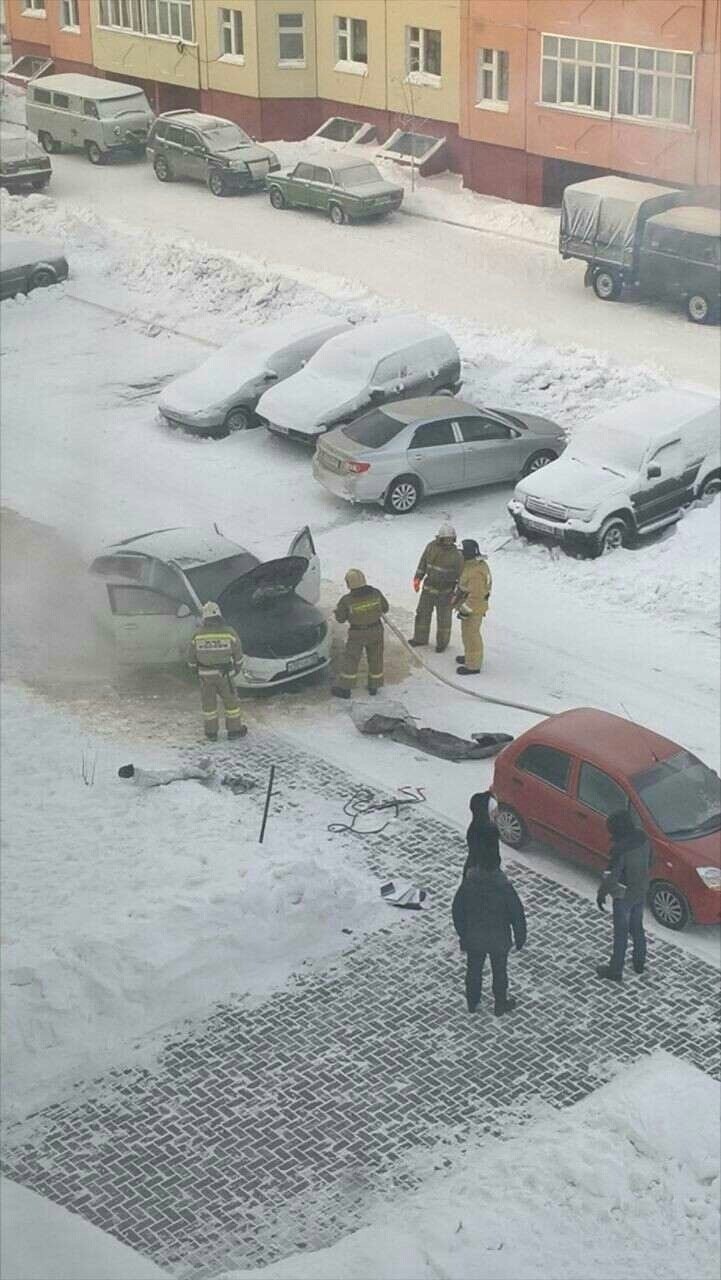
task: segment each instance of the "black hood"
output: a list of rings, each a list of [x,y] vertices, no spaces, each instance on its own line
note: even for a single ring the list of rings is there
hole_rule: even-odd
[[[291,594],[300,583],[308,567],[308,560],[301,556],[288,556],[261,563],[235,580],[218,596],[217,602],[225,616],[240,608],[257,607]]]
[[[489,816],[488,809],[491,796],[490,790],[472,795],[469,804],[472,815],[475,820],[483,820],[490,824],[491,821]]]

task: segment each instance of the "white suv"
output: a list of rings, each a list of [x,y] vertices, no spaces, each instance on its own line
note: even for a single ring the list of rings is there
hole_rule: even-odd
[[[629,543],[638,535],[649,533],[677,521],[693,499],[721,491],[720,437],[721,433],[721,402],[715,397],[679,390],[654,392],[600,415],[574,434],[562,458],[520,480],[508,508],[521,535],[559,540],[566,550],[597,556]]]

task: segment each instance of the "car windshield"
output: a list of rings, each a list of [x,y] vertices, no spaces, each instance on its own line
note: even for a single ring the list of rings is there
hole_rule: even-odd
[[[250,144],[252,140],[239,126],[229,123],[206,129],[202,133],[203,139],[214,153],[228,151]]]
[[[243,553],[226,559],[198,566],[190,570],[186,570],[186,576],[201,602],[216,601],[225,589],[238,578],[252,569],[260,562],[249,553]]]
[[[98,101],[97,105],[100,118],[107,119],[116,118],[123,115],[138,113],[149,114],[149,105],[143,92],[135,95]]]
[[[709,768],[688,752],[683,751],[630,779],[638,795],[664,834],[678,838],[693,838],[721,830],[721,779]]]
[[[590,461],[609,470],[624,472],[639,470],[647,441],[636,433],[604,428],[591,427],[575,433],[571,442],[570,453],[573,458],[582,461]]]
[[[325,379],[362,384],[368,381],[377,363],[377,356],[369,356],[347,348],[341,351],[334,349],[333,342],[329,342],[316,353],[308,364],[307,369],[321,376]]]
[[[382,447],[391,441],[403,428],[405,424],[392,417],[380,410],[374,410],[359,418],[354,422],[343,427],[343,433],[349,439],[367,448],[376,449]]]
[[[339,171],[336,175],[337,182],[344,187],[349,188],[373,184],[382,181],[382,177],[374,165],[367,163]]]

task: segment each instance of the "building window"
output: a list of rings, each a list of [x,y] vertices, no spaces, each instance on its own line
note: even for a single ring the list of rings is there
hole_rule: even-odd
[[[284,12],[277,14],[278,30],[278,61],[281,66],[305,66],[305,50],[304,13]]]
[[[32,16],[45,17],[46,13],[45,6],[46,0],[25,0],[23,11],[23,16]]]
[[[219,11],[221,57],[230,57],[243,58],[244,53],[243,30],[243,16],[241,11],[222,7]]]
[[[406,63],[407,73],[411,76],[432,77],[438,81],[441,76],[441,31],[416,27],[406,27]]]
[[[617,115],[688,125],[691,119],[693,68],[693,55],[688,53],[622,45],[618,47],[616,110]]]
[[[542,48],[541,99],[543,104],[640,120],[687,125],[691,123],[693,88],[693,55],[688,53],[545,35]]]
[[[508,110],[509,56],[507,51],[488,48],[478,50],[477,62],[476,105],[497,110]]]
[[[368,59],[367,24],[365,20],[346,17],[335,17],[336,61],[343,63],[353,63],[367,66]]]
[[[148,34],[190,42],[194,41],[192,0],[145,0]]]
[[[61,27],[64,29],[79,29],[79,19],[78,0],[61,0]]]
[[[101,25],[112,28],[139,33],[144,31],[141,0],[100,0],[100,21]]]

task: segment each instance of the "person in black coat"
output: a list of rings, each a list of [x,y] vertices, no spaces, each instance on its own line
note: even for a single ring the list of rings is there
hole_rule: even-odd
[[[652,853],[650,843],[644,832],[634,822],[628,810],[613,813],[607,817],[607,828],[611,841],[608,870],[604,873],[597,894],[597,906],[603,911],[606,896],[610,895],[613,902],[613,950],[609,964],[597,966],[596,973],[601,978],[618,982],[622,981],[629,933],[633,942],[632,961],[636,974],[644,973],[646,958],[646,943],[643,921],[644,906],[649,887]]]
[[[498,831],[488,812],[491,795],[489,790],[471,796],[469,804],[472,817],[466,833],[468,855],[463,870],[464,875],[471,865],[484,855],[497,859],[497,865],[500,866],[500,851]]]
[[[499,1017],[515,1008],[516,999],[508,996],[507,960],[512,936],[517,951],[525,945],[527,934],[525,912],[519,896],[500,868],[500,855],[482,850],[478,857],[472,861],[454,898],[452,909],[454,927],[459,937],[461,951],[467,953],[466,996],[469,1012],[475,1012],[480,1000],[486,955],[490,956],[495,1013]]]

